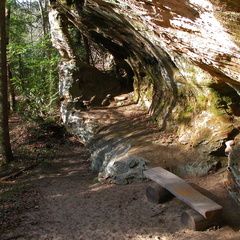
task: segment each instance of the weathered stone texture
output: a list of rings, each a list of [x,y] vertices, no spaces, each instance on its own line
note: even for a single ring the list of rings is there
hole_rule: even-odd
[[[225,151],[228,156],[228,174],[227,185],[230,193],[238,202],[240,205],[240,143],[239,139],[236,138],[235,140],[231,140],[226,142],[226,147]]]
[[[107,75],[79,60],[76,54],[75,47],[68,31],[69,24],[73,25],[87,38],[103,47],[113,59],[117,67],[125,69],[128,80],[134,80],[134,89],[135,97],[140,104],[144,105],[152,116],[158,123],[161,129],[171,131],[179,136],[179,141],[187,148],[197,148],[208,157],[212,155],[219,156],[224,156],[224,142],[234,138],[239,132],[239,125],[240,107],[239,103],[240,81],[239,14],[240,10],[238,1],[232,0],[209,1],[205,0],[145,0],[141,1],[129,0],[88,0],[84,1],[52,0],[51,5],[50,19],[53,45],[58,49],[63,59],[59,66],[60,78],[60,93],[62,97],[62,112],[64,121],[78,135],[83,138],[85,143],[89,143],[98,129],[97,124],[92,121],[82,117],[82,102],[91,101],[101,102],[110,92],[113,96],[119,89],[119,83],[116,78],[112,79]],[[88,125],[91,130],[86,131]]]

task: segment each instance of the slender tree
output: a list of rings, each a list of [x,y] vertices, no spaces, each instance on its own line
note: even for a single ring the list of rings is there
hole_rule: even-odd
[[[9,108],[8,99],[8,87],[7,66],[7,53],[6,49],[7,43],[6,24],[5,7],[6,2],[5,0],[1,0],[0,3],[0,20],[1,18],[0,25],[1,47],[1,68],[0,89],[0,146],[2,154],[1,165],[6,164],[11,161],[13,157],[10,142],[9,130],[8,119]]]
[[[12,110],[16,110],[16,105],[15,92],[14,85],[11,80],[13,76],[12,77],[12,72],[10,64],[8,62],[7,68],[8,66],[8,80],[9,88],[10,102],[11,108]],[[9,43],[9,27],[10,21],[11,9],[11,5],[9,4],[6,8],[6,26],[7,32],[6,30],[7,40],[7,47]]]
[[[43,33],[45,38],[47,37],[49,33],[48,20],[48,13],[47,9],[48,5],[48,1],[46,0],[38,0],[39,8],[42,20],[42,25]]]

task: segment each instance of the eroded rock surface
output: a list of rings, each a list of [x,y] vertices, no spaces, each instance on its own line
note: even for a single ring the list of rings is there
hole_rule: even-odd
[[[74,0],[52,0],[50,16],[53,44],[59,51],[63,60],[59,65],[60,77],[60,91],[62,102],[61,106],[63,119],[66,125],[81,138],[86,145],[90,144],[101,128],[94,119],[94,111],[87,112],[89,105],[99,105],[109,93],[113,97],[122,93],[122,85],[134,92],[135,100],[147,109],[149,113],[158,124],[160,129],[170,131],[176,136],[184,151],[194,148],[199,154],[198,165],[208,169],[206,162],[213,158],[224,157],[224,142],[232,139],[239,133],[240,99],[240,72],[239,68],[240,58],[239,26],[240,10],[239,3],[235,0],[203,1],[193,0],[163,0],[159,1],[151,0],[134,1],[130,0]],[[86,38],[104,48],[113,63],[115,71],[119,73],[114,76],[98,70],[79,59],[69,26],[73,26]],[[138,155],[133,143],[129,152]],[[165,162],[160,159],[157,164],[162,166]],[[178,165],[188,166],[188,160]],[[121,142],[126,136],[121,138],[116,140]]]
[[[227,183],[226,181],[230,193],[237,202],[240,203],[240,143],[239,139],[236,138],[235,140],[231,140],[226,142],[226,147],[225,151],[228,156],[228,176]]]

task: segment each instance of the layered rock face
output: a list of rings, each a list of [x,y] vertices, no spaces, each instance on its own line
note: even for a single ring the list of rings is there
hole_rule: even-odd
[[[239,163],[240,149],[240,143],[239,139],[234,139],[236,140],[230,140],[226,142],[226,147],[225,151],[228,156],[228,176],[227,183],[229,190],[230,193],[233,197],[235,199],[240,203],[240,167]]]
[[[88,143],[96,128],[91,122],[90,130],[86,130],[86,121],[80,120],[79,113],[75,111],[81,109],[81,104],[87,101],[93,101],[97,106],[109,93],[113,96],[118,94],[121,82],[80,61],[76,53],[76,45],[71,38],[70,25],[75,27],[85,37],[105,49],[117,68],[124,69],[128,81],[134,81],[133,85],[135,97],[138,102],[147,108],[149,112],[158,123],[161,129],[171,131],[178,135],[180,143],[184,145],[185,149],[194,147],[209,156],[224,156],[224,143],[228,140],[234,139],[239,133],[239,122],[240,110],[239,106],[240,82],[240,50],[239,31],[240,7],[237,0],[221,0],[217,1],[195,0],[104,0],[52,0],[50,16],[53,44],[59,51],[62,57],[62,61],[59,65],[60,77],[60,93],[62,97],[62,110],[64,122],[74,127],[74,131],[83,138],[84,142]]]

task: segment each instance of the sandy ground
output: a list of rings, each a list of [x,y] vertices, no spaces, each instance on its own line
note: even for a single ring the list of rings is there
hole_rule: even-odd
[[[206,194],[217,201],[224,206],[224,224],[220,229],[214,230],[210,230],[198,232],[186,229],[180,224],[180,217],[183,211],[190,208],[176,198],[163,204],[155,205],[147,201],[145,194],[146,186],[150,183],[135,183],[128,185],[108,185],[99,183],[94,180],[96,176],[91,173],[90,164],[87,153],[85,148],[79,146],[72,149],[71,153],[66,153],[65,148],[59,149],[59,156],[50,163],[44,163],[18,180],[23,184],[28,186],[25,193],[21,196],[24,200],[27,196],[28,200],[27,205],[29,205],[29,199],[33,198],[34,204],[30,204],[29,208],[23,205],[24,209],[17,217],[19,224],[4,231],[1,238],[3,240],[16,239],[38,239],[44,240],[51,239],[58,240],[77,239],[87,240],[134,239],[138,240],[160,239],[164,240],[187,239],[222,239],[234,240],[240,239],[240,212],[233,200],[230,198],[224,186],[224,177],[218,173],[201,178],[192,178],[187,180],[196,186],[209,191]]]
[[[186,210],[190,208],[182,202],[175,198],[165,203],[158,205],[148,202],[145,193],[148,183],[135,183],[127,185],[108,185],[97,182],[96,177],[91,170],[90,156],[88,150],[79,143],[72,143],[68,141],[57,140],[58,136],[51,138],[44,133],[44,141],[23,151],[28,152],[32,149],[40,147],[38,153],[33,152],[33,156],[41,157],[41,162],[37,167],[24,171],[22,175],[7,179],[0,178],[1,193],[0,198],[0,240],[16,239],[23,240],[70,240],[74,239],[81,240],[123,240],[127,239],[142,240],[187,240],[240,240],[240,208],[229,195],[225,186],[226,173],[223,168],[213,174],[202,177],[187,178],[187,181],[200,191],[223,206],[223,223],[220,228],[203,231],[194,231],[186,229],[180,222],[181,214]],[[15,120],[16,132],[15,141],[20,141],[19,134],[26,135],[19,123]],[[26,146],[26,140],[30,145],[35,141],[30,141],[31,133],[21,144],[22,147]],[[51,153],[52,158],[46,158],[45,154]],[[46,152],[41,152],[41,145]]]

